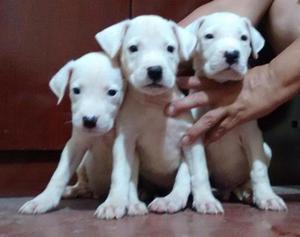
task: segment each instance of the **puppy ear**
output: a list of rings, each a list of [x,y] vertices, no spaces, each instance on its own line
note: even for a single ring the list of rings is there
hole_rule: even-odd
[[[193,34],[196,35],[198,34],[198,30],[199,30],[202,24],[203,24],[206,17],[207,16],[203,16],[199,18],[194,21],[185,27],[185,29],[186,29]]]
[[[124,20],[105,29],[97,33],[95,37],[97,42],[102,48],[109,56],[109,57],[113,58],[116,56],[120,49],[123,41],[124,36],[128,27],[130,20]]]
[[[197,37],[185,29],[177,25],[176,23],[172,22],[171,23],[172,25],[179,44],[179,53],[183,60],[187,61],[191,57],[194,52],[197,42]]]
[[[253,58],[256,59],[258,58],[258,54],[264,46],[265,42],[264,38],[262,36],[259,31],[256,30],[252,25],[249,19],[247,18],[243,18],[246,23],[246,25],[250,35],[250,40],[252,51]]]
[[[74,63],[73,59],[72,61],[70,61],[59,70],[52,78],[49,83],[49,86],[52,92],[57,96],[58,100],[57,104],[59,104],[61,101],[63,97],[70,78],[72,73]]]

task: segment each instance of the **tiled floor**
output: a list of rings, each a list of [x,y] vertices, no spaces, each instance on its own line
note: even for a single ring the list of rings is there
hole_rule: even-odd
[[[63,201],[59,209],[47,214],[36,216],[26,216],[17,214],[17,209],[29,198],[6,198],[0,199],[0,237],[15,237],[19,236],[34,237],[59,237],[78,236],[82,237],[103,236],[110,236],[114,237],[121,236],[136,236],[173,237],[171,236],[182,237],[195,236],[200,237],[211,236],[216,237],[220,236],[225,237],[246,237],[251,236],[255,237],[282,236],[300,236],[300,194],[295,194],[291,195],[289,192],[283,196],[287,200],[289,211],[281,213],[260,211],[255,208],[240,204],[234,203],[228,203],[224,204],[225,214],[216,216],[200,215],[188,209],[173,215],[166,215],[150,214],[146,216],[138,217],[127,217],[121,220],[107,221],[99,220],[93,217],[93,213],[99,203],[94,200],[68,200]]]

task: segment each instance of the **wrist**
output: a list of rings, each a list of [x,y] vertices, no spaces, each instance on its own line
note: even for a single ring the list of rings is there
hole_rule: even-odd
[[[275,83],[279,86],[279,90],[275,91],[276,95],[279,93],[283,103],[299,93],[300,89],[300,69],[299,65],[300,49],[300,38],[299,40],[294,41],[291,45],[274,58],[270,63],[270,68],[272,79],[273,79],[272,84]]]
[[[269,96],[272,98],[273,102],[273,103],[276,107],[283,103],[284,100],[285,102],[286,93],[283,83],[280,79],[278,73],[276,73],[276,66],[271,62],[269,63],[264,65],[266,71],[265,78],[267,79],[266,83],[268,84],[266,85],[270,87],[269,93],[271,94]]]
[[[274,98],[275,102],[278,106],[284,103],[289,100],[297,94],[300,90],[300,82],[299,84],[300,77],[294,78],[290,78],[288,74],[283,74],[281,73],[282,69],[282,65],[277,65],[276,61],[272,60],[268,65],[267,63],[267,68],[268,73],[269,83],[273,87],[272,90],[274,94],[273,98]]]

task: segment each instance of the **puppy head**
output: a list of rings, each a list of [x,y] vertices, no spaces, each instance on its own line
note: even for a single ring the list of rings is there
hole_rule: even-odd
[[[134,88],[143,93],[150,95],[157,95],[165,92],[172,88],[175,84],[176,78],[177,67],[180,60],[186,60],[191,56],[196,44],[196,37],[186,30],[176,25],[174,22],[166,20],[158,16],[140,16],[131,20],[127,20],[112,26],[100,32],[96,35],[96,39],[105,52],[111,57],[114,57],[120,53],[122,68],[129,82]]]
[[[232,13],[222,12],[202,17],[189,25],[187,29],[197,35],[198,41],[195,57],[195,70],[201,68],[203,73],[209,78],[222,82],[229,80],[238,80],[242,79],[248,69],[248,60],[252,52],[253,58],[258,58],[258,52],[264,47],[264,40],[260,33],[253,27],[248,19]]]
[[[120,70],[106,55],[99,53],[89,53],[74,61],[69,62],[54,75],[49,84],[50,87],[53,92],[58,98],[58,103],[60,103],[63,97],[68,84],[69,84],[69,92],[72,108],[72,120],[73,128],[83,131],[96,134],[103,134],[107,132],[113,127],[116,116],[123,99],[123,82]]]

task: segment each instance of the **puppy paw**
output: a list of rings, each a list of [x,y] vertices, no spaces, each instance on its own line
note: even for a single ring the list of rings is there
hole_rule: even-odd
[[[195,199],[194,198],[193,205],[193,209],[194,207],[196,211],[202,214],[223,214],[224,212],[224,210],[221,204],[215,197],[211,196],[212,197],[206,196],[208,197],[203,197]]]
[[[138,202],[134,202],[130,203],[129,204],[127,208],[128,212],[128,215],[132,216],[141,215],[146,215],[148,212],[147,206],[143,202],[139,201]]]
[[[287,211],[287,207],[283,199],[278,196],[273,192],[265,193],[264,194],[260,193],[254,192],[253,199],[254,204],[260,209],[264,210],[279,211]]]
[[[122,218],[125,215],[126,211],[126,206],[124,203],[120,202],[115,202],[108,200],[105,201],[105,202],[98,207],[94,215],[98,218],[103,219],[109,220],[112,219],[118,219]]]
[[[253,197],[252,190],[248,189],[237,189],[233,191],[235,192],[234,193],[237,199],[242,202],[247,204],[251,204],[253,199]]]
[[[169,195],[165,197],[156,198],[150,203],[148,207],[150,210],[150,211],[158,213],[173,213],[177,212],[186,207],[187,199],[179,196],[171,195]]]
[[[93,192],[91,191],[86,187],[74,185],[75,186],[67,186],[64,191],[63,196],[63,198],[67,199],[76,198],[92,198],[93,196]]]
[[[56,200],[52,199],[47,195],[48,196],[42,195],[40,195],[35,198],[27,202],[20,208],[18,212],[22,214],[33,214],[33,215],[45,213],[53,209],[58,206],[59,202],[59,200]]]

